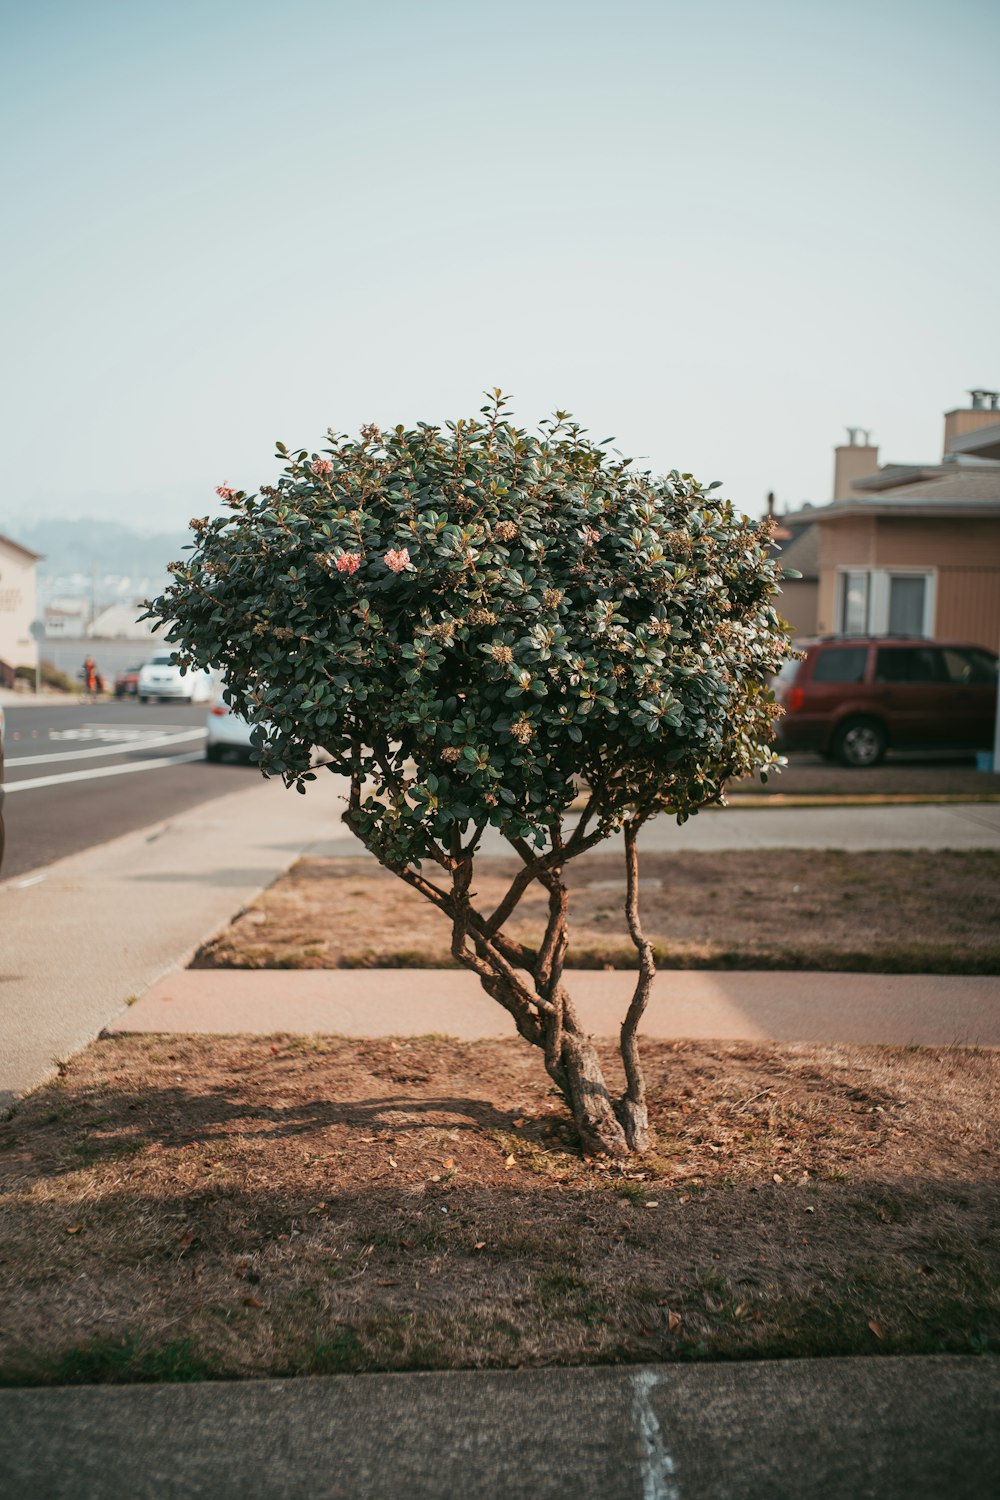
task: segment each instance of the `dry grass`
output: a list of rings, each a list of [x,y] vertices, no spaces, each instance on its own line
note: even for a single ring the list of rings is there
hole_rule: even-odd
[[[845,853],[835,851],[785,850],[643,855],[641,900],[644,924],[661,967],[818,969],[887,972],[1000,973],[1000,851]],[[449,923],[425,899],[367,857],[302,860],[195,957],[194,966],[252,968],[440,967],[451,965]],[[623,921],[624,869],[619,854],[589,854],[569,865],[571,968],[634,967],[637,960]],[[478,861],[475,887],[481,909],[495,907],[518,865],[512,860],[485,858]],[[509,930],[528,941],[540,938],[547,912],[541,888],[525,897]]]
[[[536,1054],[519,1042],[471,1045],[433,1038],[382,1044],[331,1039],[129,1037],[95,1043],[0,1128],[0,1381],[11,1383],[234,1377],[339,1371],[823,1354],[989,1350],[1000,1342],[997,1135],[1000,1070],[995,1052],[699,1043],[646,1045],[657,1153],[626,1169],[580,1160]]]

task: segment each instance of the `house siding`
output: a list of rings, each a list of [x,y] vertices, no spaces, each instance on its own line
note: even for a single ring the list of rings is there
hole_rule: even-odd
[[[938,569],[935,634],[943,639],[966,640],[996,651],[1000,645],[1000,567],[946,567]]]
[[[939,637],[966,640],[995,650],[1000,644],[1000,519],[876,517],[846,517],[824,523],[821,534],[820,581],[817,628],[821,634],[835,630],[838,568],[927,569],[936,573],[936,601],[933,634]]]
[[[801,581],[789,580],[783,584],[776,606],[779,612],[791,625],[794,637],[803,637],[815,634],[816,629],[819,586],[817,581]]]
[[[938,567],[987,566],[1000,570],[1000,520],[978,520],[970,518],[940,519],[880,518],[876,522],[873,565],[880,567]]]
[[[844,516],[823,523],[820,535],[820,572],[816,618],[816,629],[819,634],[830,634],[836,629],[837,586],[837,569],[845,565],[863,568],[876,566],[876,553],[875,518],[866,516]]]

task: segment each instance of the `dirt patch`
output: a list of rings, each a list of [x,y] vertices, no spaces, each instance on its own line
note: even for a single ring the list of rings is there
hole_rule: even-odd
[[[911,973],[1000,973],[1000,852],[861,852],[785,850],[643,855],[640,897],[644,924],[660,967],[800,969]],[[368,856],[302,860],[224,931],[199,951],[192,967],[262,968],[451,967],[449,922],[431,904]],[[636,967],[636,951],[628,941],[623,910],[625,887],[623,862],[618,854],[590,854],[570,864],[570,968]],[[495,909],[518,866],[516,860],[478,859],[474,886],[480,911]],[[538,887],[525,897],[508,929],[518,939],[537,942],[546,919],[546,894]]]
[[[646,1045],[656,1153],[625,1168],[581,1160],[535,1053],[518,1043],[465,1044],[431,1038],[380,1044],[332,1039],[127,1037],[95,1043],[0,1128],[0,1381],[11,1383],[234,1377],[370,1370],[829,1354],[987,1351],[1000,1341],[1000,1247],[996,1238],[999,1054],[975,1051],[688,1043]]]

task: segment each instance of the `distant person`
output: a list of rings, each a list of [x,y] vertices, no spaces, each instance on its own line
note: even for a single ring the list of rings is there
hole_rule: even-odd
[[[102,680],[92,657],[88,655],[85,660],[82,672],[83,687],[84,695],[91,701],[95,701],[103,686]]]

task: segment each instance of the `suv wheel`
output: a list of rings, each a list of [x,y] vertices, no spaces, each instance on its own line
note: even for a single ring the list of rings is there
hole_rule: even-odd
[[[853,767],[868,767],[877,765],[883,760],[889,739],[883,726],[877,719],[859,719],[848,720],[838,729],[832,744],[833,753],[845,765]]]

